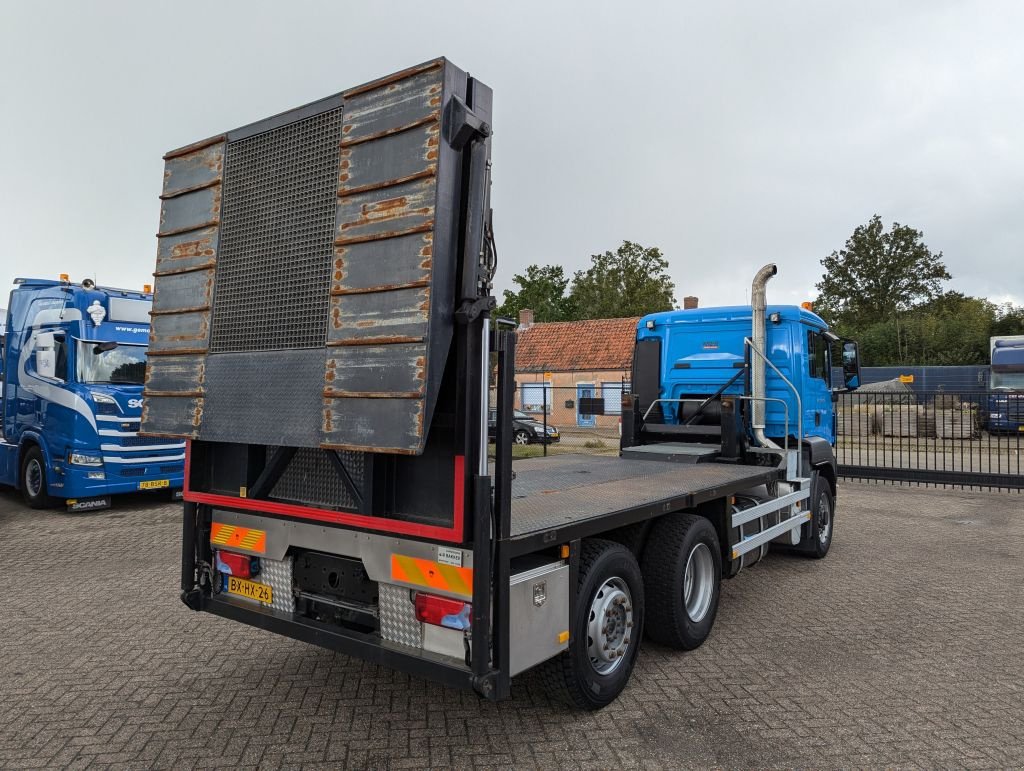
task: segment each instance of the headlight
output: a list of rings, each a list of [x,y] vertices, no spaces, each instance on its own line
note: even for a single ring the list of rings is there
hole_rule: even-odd
[[[118,405],[115,399],[109,395],[101,392],[89,392],[94,402],[98,404],[111,404]]]
[[[68,456],[68,463],[73,465],[90,466],[102,466],[103,461],[101,456],[85,453],[71,451]]]
[[[557,428],[550,426],[548,426],[546,430],[548,434],[556,434],[558,433]]]

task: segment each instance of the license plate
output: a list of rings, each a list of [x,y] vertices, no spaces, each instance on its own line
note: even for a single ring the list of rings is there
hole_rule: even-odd
[[[232,576],[228,576],[228,592],[248,599],[255,600],[268,604],[272,604],[272,588],[267,585],[244,579]]]
[[[155,489],[166,488],[170,486],[170,481],[166,479],[160,480],[149,480],[139,482],[139,490]]]

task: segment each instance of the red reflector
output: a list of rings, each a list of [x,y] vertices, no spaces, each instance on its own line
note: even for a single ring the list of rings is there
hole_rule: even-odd
[[[252,575],[252,557],[245,555],[219,550],[217,552],[217,570],[220,572],[242,578],[250,578]]]
[[[454,629],[463,630],[469,629],[471,605],[462,601],[416,592],[415,597],[415,614],[417,619],[422,622]]]

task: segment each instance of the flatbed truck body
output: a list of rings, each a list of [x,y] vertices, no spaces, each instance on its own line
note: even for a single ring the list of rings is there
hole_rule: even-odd
[[[437,59],[303,107],[168,153],[164,186],[143,431],[188,440],[180,596],[188,606],[500,699],[509,694],[513,676],[541,666],[548,681],[581,708],[602,708],[626,686],[643,635],[687,650],[704,642],[715,619],[721,580],[754,563],[774,541],[825,556],[832,531],[819,528],[814,501],[833,502],[835,485],[813,468],[829,462],[795,430],[777,446],[751,447],[750,395],[720,392],[698,400],[717,404],[717,441],[664,448],[640,394],[625,394],[622,457],[557,456],[512,462],[516,330],[491,319],[495,257],[490,209],[491,92],[445,59]],[[757,381],[759,348],[753,342],[739,352]],[[488,458],[488,418],[496,410],[494,458]]]

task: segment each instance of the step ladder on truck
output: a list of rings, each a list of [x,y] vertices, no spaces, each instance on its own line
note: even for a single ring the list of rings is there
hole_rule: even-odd
[[[836,469],[821,414],[807,428],[804,377],[811,337],[828,333],[823,321],[807,311],[754,307],[705,324],[663,313],[640,321],[632,393],[626,394],[621,457],[552,456],[511,462],[516,331],[492,320],[495,261],[490,208],[491,90],[445,59],[438,59],[166,154],[161,221],[143,431],[188,440],[180,595],[188,606],[499,699],[509,695],[512,677],[533,669],[580,707],[594,709],[610,703],[626,685],[643,635],[685,650],[700,645],[711,632],[723,579],[754,563],[772,543],[824,557],[831,541]],[[713,327],[728,328],[739,349],[690,361],[678,342]],[[488,463],[488,401],[492,378],[497,392],[496,458]],[[780,345],[764,346],[765,319],[795,341],[783,362]]]

